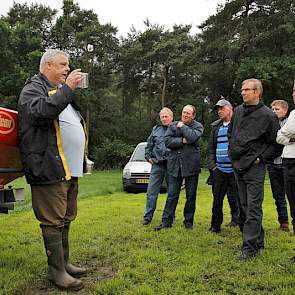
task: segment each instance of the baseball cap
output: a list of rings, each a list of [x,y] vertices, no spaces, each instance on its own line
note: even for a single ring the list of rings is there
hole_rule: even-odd
[[[232,107],[231,103],[227,100],[226,99],[222,99],[220,100],[215,104],[214,108],[216,109],[218,107],[228,106]]]

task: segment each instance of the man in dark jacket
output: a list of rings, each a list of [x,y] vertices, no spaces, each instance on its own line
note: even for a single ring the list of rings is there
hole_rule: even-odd
[[[146,204],[143,221],[142,222],[143,225],[148,225],[152,220],[157,203],[158,196],[162,183],[165,177],[166,183],[168,188],[167,159],[168,152],[164,141],[164,137],[168,127],[173,121],[173,112],[169,108],[165,107],[160,111],[159,115],[161,123],[154,126],[150,135],[147,141],[147,144],[145,152],[145,157],[148,162],[152,165],[147,192],[147,197]]]
[[[215,108],[220,119],[211,124],[212,127],[208,141],[207,152],[207,162],[208,168],[212,176],[212,188],[213,200],[211,224],[209,231],[216,233],[220,232],[223,219],[223,201],[226,193],[227,194],[228,202],[230,206],[232,219],[228,226],[237,226],[239,218],[239,210],[237,200],[238,196],[238,192],[235,178],[232,165],[228,155],[228,130],[233,113],[233,109],[231,103],[225,99],[221,99],[216,103]]]
[[[169,126],[165,136],[165,141],[166,147],[170,149],[168,157],[167,168],[169,176],[169,180],[168,195],[162,217],[162,224],[154,229],[156,230],[160,230],[164,228],[168,228],[172,226],[176,208],[178,201],[183,179],[185,179],[186,197],[186,202],[184,210],[184,226],[188,229],[192,229],[194,220],[196,197],[196,193],[198,182],[198,176],[200,172],[200,152],[198,142],[203,132],[203,126],[198,122],[194,120],[196,113],[195,107],[191,105],[187,105],[183,108],[182,113],[181,120],[173,123]]]
[[[239,193],[239,197],[241,206],[240,210],[240,227],[242,234],[243,241],[241,259],[246,260],[251,258],[257,254],[260,249],[264,248],[264,231],[262,225],[262,205],[264,193],[264,183],[266,167],[266,163],[271,163],[275,158],[281,155],[282,147],[276,143],[276,135],[279,128],[279,123],[275,114],[261,102],[263,90],[261,81],[256,79],[248,79],[242,82],[241,92],[244,103],[236,108],[233,115],[232,122],[229,132],[230,145],[229,146],[229,153],[236,177]]]
[[[40,62],[40,73],[27,81],[20,95],[18,104],[19,120],[19,135],[21,155],[27,182],[31,185],[32,199],[32,205],[36,218],[40,221],[48,262],[48,278],[59,287],[65,289],[78,290],[83,288],[82,281],[74,277],[86,274],[86,269],[74,266],[69,261],[69,241],[68,237],[70,224],[76,217],[77,209],[78,177],[83,175],[83,163],[86,137],[81,121],[81,117],[74,107],[74,91],[81,80],[81,72],[79,68],[70,73],[68,54],[58,50],[48,50],[43,55]]]

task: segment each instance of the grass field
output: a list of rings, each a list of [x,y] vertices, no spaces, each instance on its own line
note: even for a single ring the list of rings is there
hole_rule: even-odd
[[[208,232],[210,222],[212,201],[211,188],[205,184],[206,172],[200,176],[194,230],[185,230],[182,225],[182,213],[184,202],[183,191],[177,208],[175,225],[170,229],[156,232],[152,229],[160,223],[161,213],[166,195],[160,196],[154,220],[150,226],[144,227],[140,224],[145,202],[145,194],[128,194],[121,191],[121,174],[118,170],[111,172],[98,172],[91,176],[83,178],[80,183],[81,197],[79,201],[79,215],[72,227],[72,260],[89,268],[88,277],[82,278],[86,288],[75,294],[99,294],[103,295],[128,294],[146,295],[153,294],[295,294],[295,265],[289,262],[290,257],[294,255],[295,238],[289,233],[279,231],[276,212],[267,179],[264,206],[265,250],[251,261],[241,263],[238,259],[240,252],[241,238],[238,228],[222,228],[221,234],[215,235]],[[67,294],[50,285],[46,279],[46,259],[39,227],[30,208],[29,198],[24,204],[20,204],[7,215],[0,215],[1,234],[0,239],[0,294],[28,295],[35,294]],[[228,205],[225,201],[225,224],[230,221]],[[15,186],[23,186],[24,180],[17,180]]]

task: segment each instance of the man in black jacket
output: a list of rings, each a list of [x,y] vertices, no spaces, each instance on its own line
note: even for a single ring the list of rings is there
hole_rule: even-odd
[[[173,222],[181,188],[184,179],[185,179],[186,197],[186,202],[184,210],[184,226],[188,229],[192,229],[194,220],[196,197],[196,193],[198,182],[198,176],[200,172],[200,152],[198,142],[203,132],[203,125],[194,120],[196,113],[195,107],[191,105],[187,105],[183,108],[182,113],[181,120],[174,122],[169,126],[165,136],[165,141],[166,147],[170,149],[167,162],[167,169],[169,177],[168,195],[162,217],[162,223],[154,230],[159,230],[171,227]]]
[[[262,225],[262,205],[264,194],[264,184],[266,164],[271,162],[282,153],[282,147],[276,143],[276,135],[279,128],[279,123],[275,114],[261,102],[263,90],[261,81],[256,79],[248,79],[242,82],[241,92],[244,103],[236,108],[233,115],[232,122],[229,132],[229,155],[231,159],[238,185],[240,205],[240,227],[243,239],[242,252],[240,257],[243,261],[249,259],[256,255],[260,249],[264,248],[264,231]]]
[[[72,265],[69,261],[69,232],[70,222],[76,218],[77,212],[78,177],[83,175],[83,163],[86,138],[81,122],[82,118],[75,108],[74,97],[74,91],[81,80],[81,69],[76,69],[70,73],[68,57],[66,53],[58,50],[48,50],[43,55],[40,62],[40,73],[27,81],[20,95],[18,104],[19,120],[19,135],[21,155],[27,182],[31,185],[32,199],[32,206],[36,217],[40,222],[45,247],[48,260],[48,279],[62,289],[78,290],[83,288],[82,280],[75,278],[86,273],[86,269]]]
[[[213,200],[211,224],[209,231],[216,233],[220,232],[223,221],[223,201],[226,193],[227,194],[228,202],[230,206],[232,219],[228,226],[237,226],[239,218],[239,210],[237,200],[238,196],[238,192],[235,178],[232,165],[228,155],[228,129],[232,118],[233,110],[231,103],[228,100],[222,99],[216,103],[215,108],[220,119],[211,124],[212,127],[208,141],[207,152],[207,165],[212,177],[212,188]]]

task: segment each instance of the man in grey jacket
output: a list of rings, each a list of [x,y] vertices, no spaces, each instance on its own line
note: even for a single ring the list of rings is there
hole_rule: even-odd
[[[147,141],[147,144],[145,152],[145,157],[148,162],[152,165],[147,192],[146,207],[145,206],[144,217],[142,223],[144,225],[148,225],[152,220],[157,203],[158,195],[160,191],[161,185],[165,177],[166,183],[168,188],[167,159],[168,151],[165,145],[164,138],[166,132],[168,127],[173,121],[173,112],[169,108],[165,107],[160,111],[159,115],[161,123],[154,126],[150,135]]]
[[[195,107],[191,105],[187,105],[183,108],[182,113],[181,120],[174,122],[169,126],[165,136],[165,141],[166,147],[170,149],[168,157],[167,167],[169,176],[169,180],[168,195],[162,217],[162,223],[154,230],[160,230],[164,228],[168,228],[172,226],[176,208],[178,201],[183,180],[185,178],[186,198],[186,202],[184,210],[184,220],[183,222],[186,229],[193,229],[196,198],[196,193],[198,182],[198,176],[200,172],[200,151],[198,142],[203,132],[203,126],[199,122],[195,121],[196,111]]]

